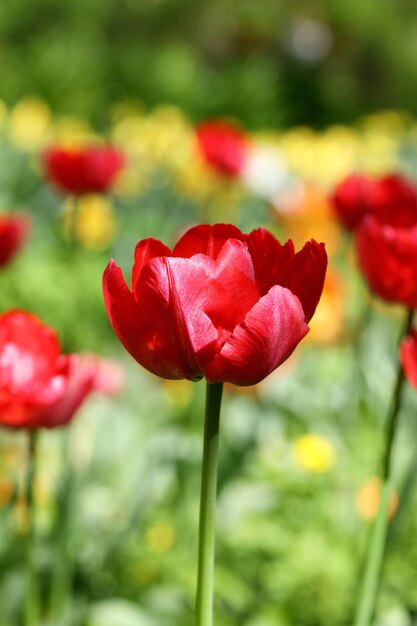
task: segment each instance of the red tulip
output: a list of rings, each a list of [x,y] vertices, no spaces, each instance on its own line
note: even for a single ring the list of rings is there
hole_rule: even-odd
[[[10,312],[0,315],[0,424],[15,428],[35,429],[41,427],[51,428],[65,424],[70,421],[86,397],[96,386],[97,367],[90,357],[86,360],[75,354],[63,355],[54,330],[44,324],[36,317],[26,312],[14,310]]]
[[[417,220],[417,189],[412,183],[399,174],[393,173],[372,181],[368,188],[367,199],[368,211],[374,215],[382,223],[389,224],[397,228],[407,228],[413,226]]]
[[[309,330],[307,324],[314,313],[322,292],[327,261],[324,245],[311,240],[296,254],[291,240],[283,246],[263,227],[246,235],[232,225],[218,224],[196,226],[185,233],[172,251],[161,242],[151,238],[140,241],[136,246],[131,290],[127,285],[120,269],[112,259],[104,272],[103,286],[106,309],[113,328],[123,345],[140,364],[151,372],[164,378],[197,380],[205,376],[208,382],[228,382],[240,385],[251,385],[260,381],[285,361]]]
[[[27,237],[30,226],[30,221],[28,216],[24,214],[17,214],[4,215],[0,215],[0,267],[7,265],[21,248]]]
[[[354,230],[369,209],[368,200],[369,188],[371,184],[370,179],[362,175],[356,174],[352,174],[342,181],[336,188],[331,199],[331,203],[338,218],[347,229]]]
[[[221,121],[208,121],[199,125],[196,129],[196,136],[198,149],[201,155],[208,165],[221,174],[232,177],[238,176],[241,172],[243,167],[249,144],[247,139],[243,132],[231,124]]]
[[[403,369],[409,382],[413,387],[417,388],[417,330],[413,329],[410,335],[406,336],[401,343],[400,348],[400,358]]]
[[[348,229],[353,230],[357,228],[364,217],[369,214],[373,215],[380,221],[396,227],[407,227],[415,223],[417,211],[417,190],[413,184],[397,173],[393,173],[379,178],[372,178],[357,174],[350,175],[337,186],[332,198],[332,202],[336,215]]]
[[[43,154],[46,176],[53,184],[62,191],[76,195],[98,192],[104,193],[110,189],[124,163],[124,158],[120,151],[108,146],[89,146],[84,148],[68,149],[57,146],[49,149]]]
[[[390,224],[383,223],[374,216],[368,215],[361,223],[357,230],[356,237],[356,245],[358,254],[359,264],[371,290],[385,300],[392,302],[401,303],[413,308],[417,307],[417,210],[414,225],[404,228],[398,228]],[[400,216],[396,216],[395,220],[400,220]]]

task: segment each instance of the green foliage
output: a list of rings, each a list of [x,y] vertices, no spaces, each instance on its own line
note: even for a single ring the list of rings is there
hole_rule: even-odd
[[[37,555],[46,624],[57,552],[65,525],[70,535],[64,560],[70,572],[72,600],[64,606],[62,626],[192,626],[197,548],[197,524],[204,399],[203,383],[163,382],[146,373],[123,352],[109,325],[102,302],[101,274],[111,255],[129,276],[134,245],[141,238],[153,235],[171,244],[188,224],[212,217],[212,208],[185,197],[162,168],[154,172],[134,198],[114,197],[119,232],[105,250],[72,249],[62,231],[63,198],[51,191],[41,179],[37,160],[3,141],[0,145],[0,199],[13,209],[25,207],[32,213],[33,236],[14,263],[0,272],[0,310],[18,307],[30,310],[58,329],[67,351],[86,350],[119,359],[126,371],[126,390],[117,398],[92,397],[80,412],[67,436],[57,431],[42,433],[39,460],[41,482],[37,499]],[[288,364],[256,388],[257,392],[226,388],[221,424],[215,611],[217,623],[226,626],[342,626],[350,623],[370,522],[362,519],[357,507],[357,495],[364,482],[377,471],[382,426],[393,383],[399,316],[365,303],[364,290],[347,259],[340,253],[339,269],[350,282],[349,301],[344,302],[344,337],[338,344],[301,346]],[[407,392],[399,438],[395,480],[400,496],[400,507],[392,524],[378,610],[378,624],[411,624],[417,609],[415,564],[416,560],[417,502],[414,492],[417,467],[415,457],[417,399],[411,391]],[[19,487],[24,466],[24,437],[16,432],[0,433],[0,625],[15,626],[19,623],[24,594],[22,523],[19,514]],[[296,457],[296,442],[306,434],[321,435],[330,446],[335,460],[316,471]],[[227,221],[231,214],[245,231],[273,219],[263,201],[245,196],[220,217]],[[63,520],[63,504],[68,496],[64,449],[70,450],[72,484],[70,513]],[[174,2],[157,4],[153,12],[175,19]],[[242,3],[238,14],[247,21],[256,11],[251,3]],[[44,4],[56,12],[71,12],[70,5]],[[112,2],[94,4],[103,16],[109,14]],[[173,63],[188,56],[180,46]],[[260,18],[256,28],[268,30],[268,22]],[[140,15],[144,5],[132,5],[129,10]]]
[[[417,101],[414,87],[417,77],[415,22],[416,5],[405,0],[394,3],[384,0],[382,5],[371,0],[357,0],[350,2],[327,0],[275,2],[271,0],[231,2],[214,0],[198,5],[187,0],[134,1],[122,0],[75,0],[65,3],[54,0],[16,0],[0,4],[0,20],[2,87],[0,95],[10,104],[29,93],[44,98],[56,112],[83,116],[101,125],[115,102],[136,100],[151,108],[162,101],[178,105],[194,120],[215,116],[234,116],[250,128],[272,127],[308,124],[319,127],[338,122],[350,122],[359,115],[384,106],[415,111]]]

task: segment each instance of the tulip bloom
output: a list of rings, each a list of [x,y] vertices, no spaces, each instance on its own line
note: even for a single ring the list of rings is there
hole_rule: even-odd
[[[213,120],[205,122],[199,125],[196,129],[196,137],[198,150],[206,163],[214,170],[223,175],[231,177],[238,177],[242,171],[247,153],[249,143],[244,133],[234,126],[226,122]]]
[[[4,215],[0,215],[0,267],[6,266],[14,257],[22,247],[27,237],[30,226],[30,221],[28,216],[24,214],[17,214]]]
[[[69,422],[86,397],[97,387],[96,379],[99,374],[99,360],[74,354],[62,355],[55,331],[41,322],[38,318],[26,312],[15,310],[0,315],[0,424],[14,428],[36,429],[41,427],[50,428],[63,425]]]
[[[357,174],[350,175],[337,186],[332,197],[332,205],[337,216],[347,229],[355,230],[366,215],[373,215],[382,223],[386,222],[396,227],[406,227],[414,223],[417,212],[417,190],[414,185],[399,174],[393,173],[379,178],[372,178]]]
[[[417,308],[417,210],[413,216],[410,210],[404,216],[398,208],[398,214],[394,212],[391,222],[381,222],[377,217],[369,215],[363,220],[356,233],[356,245],[360,267],[371,290],[380,297],[390,302],[401,303],[412,308]],[[410,224],[406,227],[398,227],[393,224],[401,220]]]
[[[417,188],[409,181],[399,174],[393,173],[371,181],[367,194],[367,198],[368,212],[374,215],[380,222],[389,224],[396,228],[407,228],[413,225],[417,220]]]
[[[59,146],[55,146],[46,151],[43,156],[46,178],[60,190],[77,196],[90,193],[103,193],[109,191],[124,163],[124,159],[121,152],[109,146],[102,146],[98,145],[74,149],[67,149]]]
[[[368,192],[370,185],[370,179],[362,175],[356,174],[352,174],[338,184],[331,199],[331,203],[335,213],[340,222],[349,230],[354,230],[369,209],[368,204]]]
[[[205,377],[209,383],[226,382],[244,386],[258,383],[285,361],[308,331],[308,323],[314,313],[322,292],[327,262],[324,245],[311,240],[296,254],[291,240],[282,246],[266,229],[260,228],[245,235],[233,225],[217,224],[196,226],[185,233],[172,251],[160,241],[150,238],[140,241],[136,247],[131,290],[127,285],[120,269],[112,259],[104,272],[103,286],[106,309],[114,330],[124,347],[143,367],[163,378],[196,380]]]

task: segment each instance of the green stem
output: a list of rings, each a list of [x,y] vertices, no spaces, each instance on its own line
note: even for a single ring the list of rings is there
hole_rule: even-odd
[[[70,430],[68,427],[63,434],[62,442],[63,474],[61,487],[57,501],[57,516],[55,526],[55,542],[53,574],[51,583],[50,602],[50,608],[49,608],[51,623],[57,624],[62,622],[67,611],[71,598],[72,576],[72,563],[68,548],[72,510],[72,502],[74,486],[74,479],[69,456],[70,434]]]
[[[202,465],[200,511],[199,542],[198,569],[196,603],[196,626],[212,626],[213,620],[214,557],[215,537],[215,521],[219,435],[219,422],[223,383],[217,383],[211,384],[207,383],[206,408],[205,415],[203,461]]]
[[[27,514],[28,518],[27,525],[26,548],[27,567],[26,576],[25,619],[25,626],[38,626],[39,620],[39,594],[36,568],[35,549],[35,512],[34,489],[36,474],[36,460],[37,432],[34,430],[28,432],[28,459],[26,483],[26,494]]]
[[[354,626],[369,626],[373,617],[381,572],[388,527],[389,507],[392,488],[392,458],[393,448],[397,431],[403,389],[405,378],[401,363],[399,363],[394,391],[386,425],[385,448],[382,463],[382,482],[379,509],[372,531],[357,608]],[[412,325],[413,309],[407,313],[406,322],[400,340],[409,333]]]

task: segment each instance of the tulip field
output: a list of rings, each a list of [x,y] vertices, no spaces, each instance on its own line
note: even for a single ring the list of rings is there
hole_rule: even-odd
[[[414,626],[417,622],[417,321],[412,320],[417,301],[417,121],[400,111],[383,111],[358,119],[354,125],[251,132],[236,120],[221,116],[194,123],[177,106],[163,105],[144,111],[129,105],[114,107],[108,126],[98,130],[81,119],[55,114],[42,99],[29,97],[0,109],[0,626]]]

